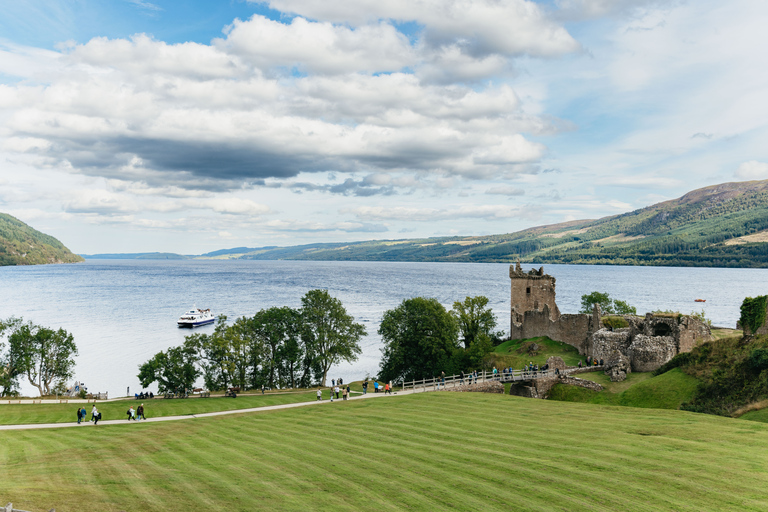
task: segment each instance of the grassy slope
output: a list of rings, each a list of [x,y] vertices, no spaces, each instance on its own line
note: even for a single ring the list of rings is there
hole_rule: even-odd
[[[233,510],[318,510],[347,511],[370,510],[497,510],[640,511],[767,510],[768,502],[768,426],[726,418],[675,411],[633,409],[561,403],[470,393],[431,393],[420,395],[330,404],[296,410],[151,424],[130,424],[100,428],[2,432],[0,447],[0,498],[26,510],[140,510],[144,511]]]
[[[144,404],[146,417],[159,417],[251,408],[272,405],[316,400],[316,391],[310,392],[283,393],[248,395],[239,395],[236,399],[221,397],[178,399],[131,400],[108,402],[100,402],[96,404],[104,420],[127,419],[126,412],[131,405],[135,408],[140,404]],[[0,424],[63,423],[76,422],[76,412],[79,407],[86,407],[89,419],[92,404],[22,404],[0,405]],[[323,388],[323,398],[328,399],[328,392]]]
[[[574,347],[561,342],[552,340],[547,337],[540,337],[524,340],[509,340],[495,347],[493,354],[496,358],[497,366],[505,367],[510,366],[515,369],[520,369],[525,365],[531,362],[535,364],[541,365],[545,364],[548,357],[553,356],[561,357],[567,365],[575,366],[582,358]],[[541,349],[536,356],[529,355],[525,347],[530,343],[535,343],[541,346]]]
[[[631,373],[623,383],[611,383],[607,376],[602,373],[587,373],[578,375],[579,378],[595,381],[606,387],[605,391],[599,392],[573,386],[557,385],[553,388],[549,396],[551,400],[627,406],[633,407],[667,409],[678,409],[682,403],[691,399],[698,383],[697,379],[685,374],[679,368],[652,378],[650,373]]]

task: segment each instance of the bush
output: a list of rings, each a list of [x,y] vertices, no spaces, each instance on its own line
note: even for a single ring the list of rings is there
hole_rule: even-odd
[[[602,318],[602,324],[612,330],[616,329],[629,327],[629,324],[625,318],[618,316],[607,316]]]
[[[768,369],[768,348],[754,348],[751,352],[747,359],[747,363],[750,368],[755,371],[759,372],[763,370]]]
[[[748,329],[753,333],[757,331],[766,321],[766,308],[768,305],[768,296],[763,295],[753,298],[749,297],[745,298],[741,306],[741,312],[740,323],[743,329]]]

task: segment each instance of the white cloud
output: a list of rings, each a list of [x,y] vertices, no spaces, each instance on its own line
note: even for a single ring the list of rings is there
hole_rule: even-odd
[[[355,29],[326,22],[312,22],[296,16],[288,25],[255,14],[251,19],[246,21],[236,20],[228,32],[226,39],[216,39],[215,45],[229,54],[236,55],[264,70],[277,67],[290,69],[295,67],[302,71],[314,73],[333,74],[398,71],[417,62],[414,51],[407,39],[390,24],[382,23],[361,26]]]
[[[735,177],[744,180],[763,180],[768,179],[768,163],[751,160],[753,161],[748,161],[741,164],[734,173]]]
[[[468,54],[479,56],[492,54],[515,55],[525,54],[544,57],[556,56],[575,51],[579,48],[578,44],[563,27],[553,22],[534,2],[522,0],[478,0],[470,2],[465,0],[389,0],[385,2],[377,0],[340,0],[321,2],[310,0],[270,0],[269,5],[274,9],[324,21],[362,25],[376,22],[381,19],[389,19],[403,22],[414,21],[424,26],[424,42],[431,46],[449,46],[460,43]]]

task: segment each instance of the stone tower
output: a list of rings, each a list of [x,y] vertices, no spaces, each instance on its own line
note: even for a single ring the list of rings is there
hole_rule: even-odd
[[[544,274],[543,267],[538,270],[533,269],[527,273],[522,270],[519,262],[514,266],[510,265],[511,293],[511,318],[512,324],[522,324],[526,311],[544,311],[546,305],[549,312],[549,320],[554,321],[559,319],[560,313],[555,301],[555,277]]]

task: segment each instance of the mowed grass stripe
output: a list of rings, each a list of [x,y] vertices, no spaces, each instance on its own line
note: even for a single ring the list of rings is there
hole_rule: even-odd
[[[741,421],[671,411],[625,410],[617,413],[615,408],[513,399],[501,396],[434,393],[417,396],[357,401],[292,410],[174,422],[0,434],[1,497],[25,506],[23,476],[38,484],[34,497],[39,509],[80,510],[94,502],[102,510],[187,510],[198,508],[301,510],[617,510],[766,510],[768,427],[746,428]],[[63,475],[79,472],[78,478],[50,478],[53,471]],[[139,494],[155,497],[139,508]],[[57,486],[78,487],[77,496]],[[71,453],[85,453],[76,461]],[[143,459],[140,465],[125,459]]]

